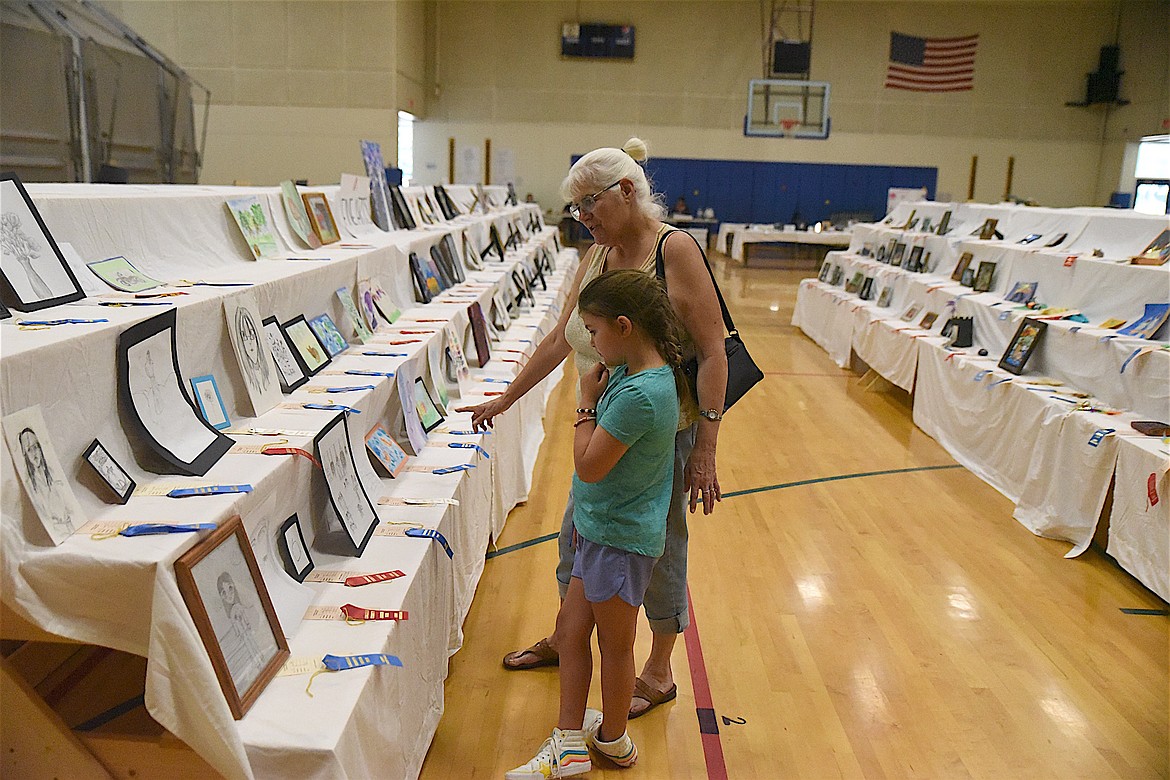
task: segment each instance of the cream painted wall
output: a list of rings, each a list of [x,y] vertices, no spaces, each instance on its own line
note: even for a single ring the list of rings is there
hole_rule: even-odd
[[[227,184],[237,181],[266,186],[290,178],[307,178],[314,183],[336,182],[342,172],[360,173],[364,171],[358,140],[378,140],[388,165],[397,159],[397,109],[420,113],[426,96],[425,27],[426,5],[420,0],[361,2],[354,0],[245,0],[219,1],[108,0],[102,4],[212,92],[202,183]],[[202,118],[202,108],[197,106],[197,128]]]
[[[1106,138],[1105,108],[1068,108],[1064,102],[1084,98],[1084,74],[1095,68],[1100,46],[1112,42],[1117,21],[1117,0],[1069,2],[889,2],[877,0],[818,0],[811,78],[831,82],[833,131],[827,141],[744,138],[742,128],[747,82],[761,74],[759,2],[441,2],[436,5],[437,96],[416,132],[415,176],[425,183],[446,179],[447,138],[481,149],[487,137],[495,149],[515,149],[518,192],[533,192],[546,207],[559,207],[557,188],[571,155],[602,145],[620,145],[631,133],[644,137],[659,156],[728,159],[923,165],[939,167],[939,192],[965,198],[971,156],[980,156],[975,199],[994,202],[1003,196],[1008,155],[1016,157],[1013,194],[1049,205],[1066,206],[1103,203],[1117,183],[1125,140],[1158,131],[1166,114],[1167,4],[1164,0],[1126,0],[1122,26],[1123,88],[1134,104],[1110,113],[1127,120]],[[926,94],[883,89],[891,30],[927,36],[980,34],[974,90],[966,93]],[[634,24],[638,31],[634,62],[579,62],[559,58],[560,23],[574,19]]]

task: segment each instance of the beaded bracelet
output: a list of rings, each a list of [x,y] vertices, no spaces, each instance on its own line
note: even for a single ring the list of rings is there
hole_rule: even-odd
[[[577,408],[576,411],[577,414],[587,414],[596,416],[597,410],[594,408]]]

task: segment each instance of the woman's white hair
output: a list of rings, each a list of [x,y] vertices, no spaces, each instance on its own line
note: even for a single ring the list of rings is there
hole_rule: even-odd
[[[663,220],[667,214],[662,194],[653,193],[651,184],[641,164],[648,159],[647,143],[635,137],[628,140],[621,149],[607,147],[596,149],[584,155],[573,165],[561,186],[561,196],[567,201],[575,201],[586,195],[592,194],[622,179],[627,179],[634,185],[635,207],[650,219]]]

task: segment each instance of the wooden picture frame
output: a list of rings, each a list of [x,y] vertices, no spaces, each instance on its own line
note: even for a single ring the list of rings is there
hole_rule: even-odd
[[[136,482],[102,445],[96,437],[83,454],[83,458],[117,497],[121,504],[127,503],[136,487]]]
[[[0,288],[8,306],[21,312],[30,312],[83,299],[85,295],[74,274],[19,177],[11,173],[0,174],[0,190],[3,212],[0,216]]]
[[[241,520],[238,515],[232,517],[176,560],[174,566],[178,587],[206,650],[232,715],[237,721],[244,716],[291,654]]]
[[[994,285],[995,270],[997,263],[989,261],[980,261],[972,286],[973,291],[978,292],[989,292]]]
[[[1028,360],[1039,345],[1047,327],[1047,322],[1042,320],[1024,317],[1015,334],[1009,343],[998,363],[998,367],[1015,375],[1021,375]]]
[[[324,245],[338,242],[341,238],[338,228],[327,198],[323,192],[309,192],[300,194],[311,225],[320,242]]]

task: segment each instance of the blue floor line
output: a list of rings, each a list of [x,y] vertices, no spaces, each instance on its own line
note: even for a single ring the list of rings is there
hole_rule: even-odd
[[[723,494],[724,499],[761,492],[828,482],[867,477],[928,471],[963,468],[958,464],[941,465],[849,474],[812,479],[766,486],[731,492]],[[487,552],[485,558],[489,560],[496,557],[543,543],[557,538],[560,532],[554,532],[519,543]]]

